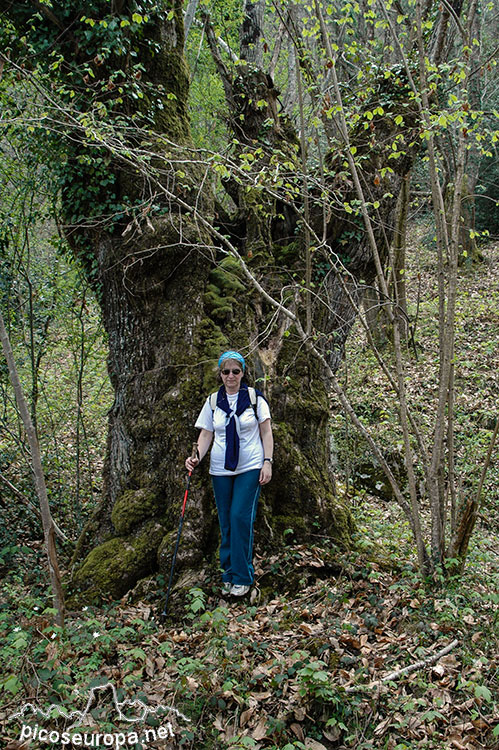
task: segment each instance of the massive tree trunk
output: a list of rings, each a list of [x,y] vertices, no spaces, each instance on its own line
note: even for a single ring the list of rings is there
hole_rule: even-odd
[[[58,74],[65,91],[77,80],[75,100],[84,116],[96,117],[98,102],[109,104],[108,118],[102,122],[103,145],[84,128],[66,132],[65,149],[67,160],[62,178],[62,224],[71,247],[87,271],[100,302],[109,341],[109,372],[116,396],[110,413],[104,489],[101,505],[83,533],[76,552],[75,586],[89,597],[120,596],[147,574],[168,568],[185,478],[184,459],[196,434],[192,426],[205,396],[216,387],[216,361],[221,350],[234,346],[248,354],[249,370],[270,397],[276,439],[275,476],[262,501],[260,543],[280,543],[284,530],[292,528],[299,539],[305,540],[318,530],[342,545],[349,544],[349,514],[334,497],[329,464],[328,407],[327,386],[318,364],[309,361],[284,317],[267,329],[274,312],[241,277],[239,265],[216,249],[201,220],[214,217],[204,174],[191,149],[187,112],[188,78],[183,56],[182,2],[175,0],[170,13],[152,10],[146,19],[132,2],[122,2],[110,14],[98,16],[92,7],[72,11],[70,2],[59,8],[60,16],[44,6],[44,21],[37,21],[38,34],[64,56]],[[202,469],[193,479],[177,569],[199,566],[216,551],[217,526],[207,473]],[[266,267],[274,267],[277,256],[266,232],[273,219],[262,223],[247,194],[239,209],[244,227],[243,249],[259,278],[267,277]],[[122,28],[122,52],[99,52],[99,32],[103,28]],[[9,10],[21,33],[29,34],[33,7],[28,3],[18,3]],[[244,86],[266,93],[269,82],[255,68],[234,96],[244,108]],[[278,294],[282,279],[272,272],[267,279]],[[269,100],[275,116],[275,95],[270,84]],[[117,129],[109,136],[109,118],[115,118]],[[88,42],[88,30],[98,29]]]
[[[297,540],[311,540],[317,533],[345,546],[350,538],[349,514],[335,497],[329,458],[329,388],[320,359],[308,356],[307,344],[296,325],[248,282],[240,261],[226,252],[225,236],[269,295],[284,301],[293,315],[304,321],[316,348],[334,371],[338,368],[361,294],[358,281],[368,285],[375,279],[375,264],[362,222],[344,208],[359,197],[344,172],[342,148],[327,155],[326,169],[331,199],[308,186],[305,148],[290,121],[278,111],[278,93],[271,78],[255,61],[228,71],[207,22],[207,34],[224,86],[233,136],[233,160],[224,177],[228,200],[214,207],[209,171],[191,145],[187,111],[188,77],[185,65],[181,0],[173,1],[170,12],[153,9],[146,17],[133,2],[119,2],[109,13],[96,16],[92,6],[73,11],[69,2],[59,7],[60,16],[45,6],[32,45],[42,39],[61,56],[57,68],[49,67],[68,109],[64,148],[67,161],[61,173],[62,221],[69,243],[87,271],[100,302],[109,341],[109,372],[116,396],[110,413],[104,491],[100,506],[77,544],[75,585],[91,597],[121,595],[142,578],[159,569],[167,572],[185,478],[184,459],[195,436],[194,420],[205,396],[216,387],[216,362],[221,349],[236,347],[248,355],[249,371],[271,402],[276,442],[274,479],[263,495],[257,543],[276,545],[290,528]],[[363,179],[383,221],[378,224],[381,253],[389,241],[397,193],[413,158],[409,150],[397,160],[391,178],[378,177],[391,152],[398,102],[405,98],[404,81],[396,74],[392,82],[381,79],[375,94],[394,103],[373,118],[367,131],[362,124],[351,135],[363,164]],[[217,544],[217,526],[207,473],[204,468],[194,476],[177,569],[199,567],[214,554]],[[243,51],[246,57],[258,47],[261,25],[257,15],[247,15]],[[16,3],[9,10],[22,35],[31,35],[32,4]],[[103,30],[114,29],[115,45],[103,47]],[[275,174],[284,191],[280,196],[266,177]],[[312,253],[309,238],[316,233],[318,248]],[[411,112],[404,107],[405,120],[410,126]],[[248,3],[254,11],[262,4]]]

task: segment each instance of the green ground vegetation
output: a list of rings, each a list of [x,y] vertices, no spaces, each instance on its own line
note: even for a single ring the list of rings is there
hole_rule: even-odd
[[[6,524],[1,530],[0,563],[3,576],[0,610],[0,659],[5,668],[0,681],[0,736],[10,742],[19,737],[20,725],[10,717],[26,702],[77,709],[90,688],[111,682],[121,695],[173,706],[191,721],[174,719],[175,739],[171,746],[180,748],[290,750],[355,748],[361,750],[465,747],[471,750],[496,747],[499,740],[498,707],[498,463],[493,459],[484,487],[483,504],[463,575],[424,582],[417,570],[413,541],[407,521],[378,478],[370,485],[363,473],[373,464],[340,413],[333,413],[332,432],[338,462],[337,491],[348,496],[356,528],[353,550],[341,551],[317,529],[316,545],[293,545],[292,522],[284,532],[290,541],[281,554],[256,556],[256,587],[250,600],[238,604],[221,598],[217,570],[211,569],[192,582],[186,598],[174,589],[172,610],[165,622],[160,619],[166,582],[158,575],[124,599],[70,610],[64,629],[54,626],[38,519],[2,487]],[[499,314],[497,246],[483,247],[484,263],[460,271],[458,330],[457,466],[463,488],[476,489],[476,468],[483,459],[494,423],[498,377],[496,336]],[[59,472],[46,471],[55,516],[65,530],[78,528],[71,522],[75,488],[71,410],[74,369],[67,351],[67,322],[51,325],[47,353],[42,360],[43,388],[38,407],[39,425],[47,425],[41,447],[50,470],[49,434],[65,460],[62,486]],[[430,385],[435,359],[434,265],[430,248],[418,240],[412,248],[408,269],[411,315],[416,319],[414,365],[410,394],[423,426],[432,403]],[[392,404],[375,370],[361,335],[354,332],[349,344],[344,372],[358,414],[372,427],[395,460],[398,445]],[[104,344],[87,361],[83,388],[86,422],[96,433],[91,446],[95,466],[104,452],[107,384],[103,375]],[[34,504],[22,445],[2,436],[3,471]],[[64,576],[69,579],[71,543],[61,547]],[[4,380],[4,409],[12,408]],[[94,502],[81,503],[84,517]],[[55,730],[59,721],[56,716],[47,723]],[[24,376],[29,383],[29,356]]]
[[[218,581],[207,577],[190,590],[181,616],[160,622],[162,580],[139,602],[126,601],[70,612],[64,630],[53,625],[43,578],[18,569],[4,584],[4,597],[0,610],[2,660],[9,666],[2,680],[1,732],[4,737],[19,736],[19,726],[8,717],[27,700],[45,706],[54,703],[73,710],[87,688],[111,682],[121,689],[121,695],[138,696],[152,704],[175,705],[191,722],[175,722],[176,748],[266,748],[274,750],[301,748],[412,748],[420,746],[443,750],[455,739],[469,748],[493,748],[497,740],[497,535],[484,528],[475,538],[465,576],[430,593],[422,583],[413,563],[414,553],[408,528],[397,507],[359,494],[353,498],[358,531],[356,551],[340,559],[324,540],[317,547],[289,546],[281,556],[256,560],[259,599],[235,604],[220,598]],[[40,569],[36,549],[20,550],[32,571]],[[422,661],[418,668],[385,681],[387,676]],[[329,560],[333,552],[337,572],[332,576]],[[450,651],[433,661],[441,650],[454,643]]]

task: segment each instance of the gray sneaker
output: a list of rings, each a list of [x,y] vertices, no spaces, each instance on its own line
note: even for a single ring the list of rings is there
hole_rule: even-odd
[[[222,594],[227,595],[231,593],[232,586],[232,582],[224,581],[226,582],[222,582]]]
[[[230,594],[233,596],[239,597],[243,596],[249,592],[251,587],[252,586],[246,585],[236,585],[232,585],[232,586],[230,590]]]

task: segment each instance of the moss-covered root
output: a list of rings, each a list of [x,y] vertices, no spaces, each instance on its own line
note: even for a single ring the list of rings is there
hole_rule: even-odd
[[[81,592],[76,595],[78,599],[91,602],[100,600],[103,594],[116,598],[120,597],[133,587],[138,578],[144,577],[155,569],[157,562],[157,551],[165,532],[163,527],[157,521],[150,521],[145,524],[135,533],[126,537],[116,537],[108,540],[91,551],[81,568],[77,572],[74,580],[73,590]]]

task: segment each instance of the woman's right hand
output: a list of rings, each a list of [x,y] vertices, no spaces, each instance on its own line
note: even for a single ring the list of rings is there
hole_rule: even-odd
[[[197,442],[193,444],[193,452],[191,456],[185,460],[185,466],[189,472],[192,472],[199,464],[202,459],[206,454],[213,439],[213,432],[207,430],[203,428],[200,433]]]
[[[190,455],[185,461],[185,465],[188,471],[192,472],[200,462],[198,457],[194,458]]]

